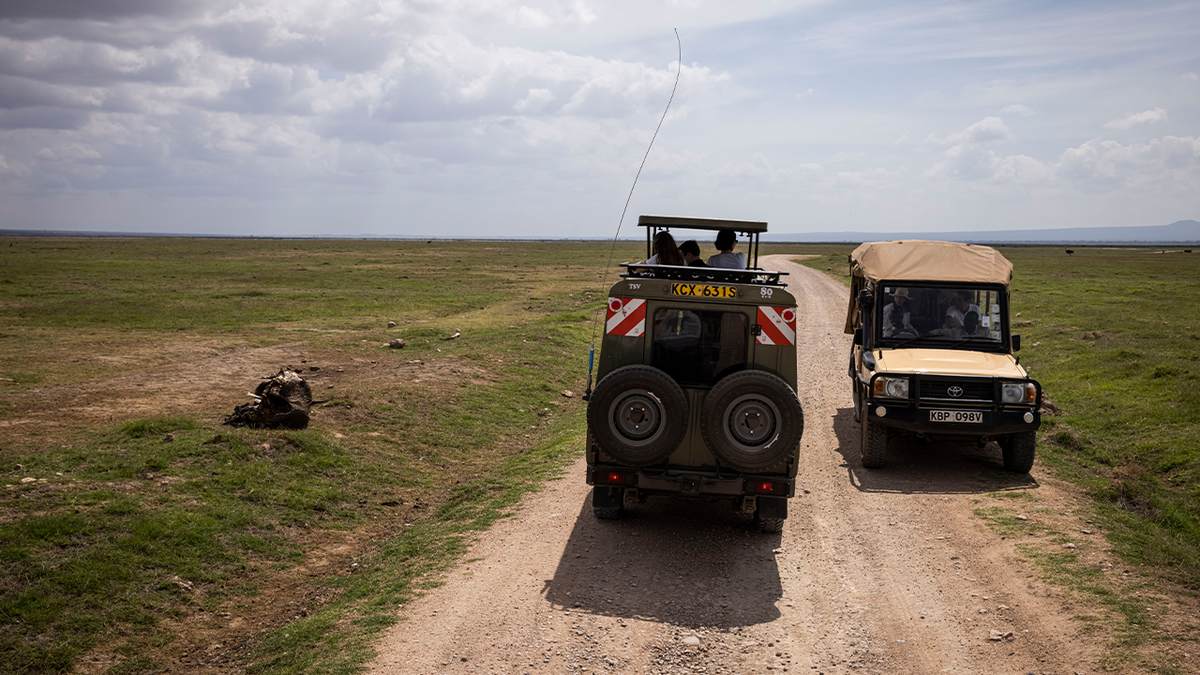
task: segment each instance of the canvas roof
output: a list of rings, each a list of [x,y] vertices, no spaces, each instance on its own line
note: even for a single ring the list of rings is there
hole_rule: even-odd
[[[948,242],[917,240],[898,240],[863,243],[850,254],[850,268],[853,277],[862,277],[873,281],[886,280],[987,283],[1009,284],[1012,273],[1013,264],[991,247],[979,245]]]

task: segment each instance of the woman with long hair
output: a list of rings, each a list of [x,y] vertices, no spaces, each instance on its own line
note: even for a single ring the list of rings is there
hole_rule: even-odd
[[[686,264],[671,234],[667,231],[662,231],[655,236],[652,247],[653,255],[644,264],[657,265],[667,265],[682,266]]]

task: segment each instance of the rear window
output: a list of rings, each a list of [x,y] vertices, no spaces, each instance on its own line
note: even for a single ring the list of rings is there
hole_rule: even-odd
[[[749,324],[747,316],[741,313],[677,308],[660,308],[654,313],[652,331],[652,365],[664,371],[682,385],[710,386],[730,373],[744,369],[746,365]]]

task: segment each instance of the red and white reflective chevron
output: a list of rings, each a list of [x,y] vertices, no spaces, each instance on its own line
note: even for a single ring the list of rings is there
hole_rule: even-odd
[[[606,333],[610,335],[637,337],[644,334],[645,328],[646,301],[642,299],[628,298],[617,298],[609,297],[606,326]]]
[[[796,309],[792,307],[769,307],[759,306],[757,313],[757,322],[761,327],[761,331],[756,340],[758,344],[773,345],[794,345],[796,333]]]

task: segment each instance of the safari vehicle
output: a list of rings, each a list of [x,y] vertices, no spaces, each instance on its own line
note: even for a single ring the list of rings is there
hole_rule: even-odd
[[[650,496],[727,500],[752,517],[759,531],[780,531],[787,514],[787,499],[793,495],[804,416],[796,393],[796,302],[780,280],[786,273],[758,269],[758,241],[768,224],[761,222],[651,216],[640,216],[639,226],[647,228],[647,260],[654,237],[662,230],[691,229],[705,231],[731,229],[750,238],[747,269],[653,265],[623,262],[621,280],[610,289],[595,390],[588,393],[587,482],[591,485],[594,514],[603,519],[620,518],[626,505],[640,503]]]
[[[849,374],[852,380],[856,419],[861,423],[861,462],[867,469],[883,468],[890,436],[975,441],[982,445],[994,439],[1002,449],[1004,468],[1017,473],[1029,473],[1034,460],[1042,390],[1038,382],[1030,378],[1014,354],[1020,349],[1020,336],[1010,333],[1008,288],[1013,265],[998,252],[987,246],[932,241],[904,240],[862,244],[850,254],[851,294],[845,331],[854,335]]]

